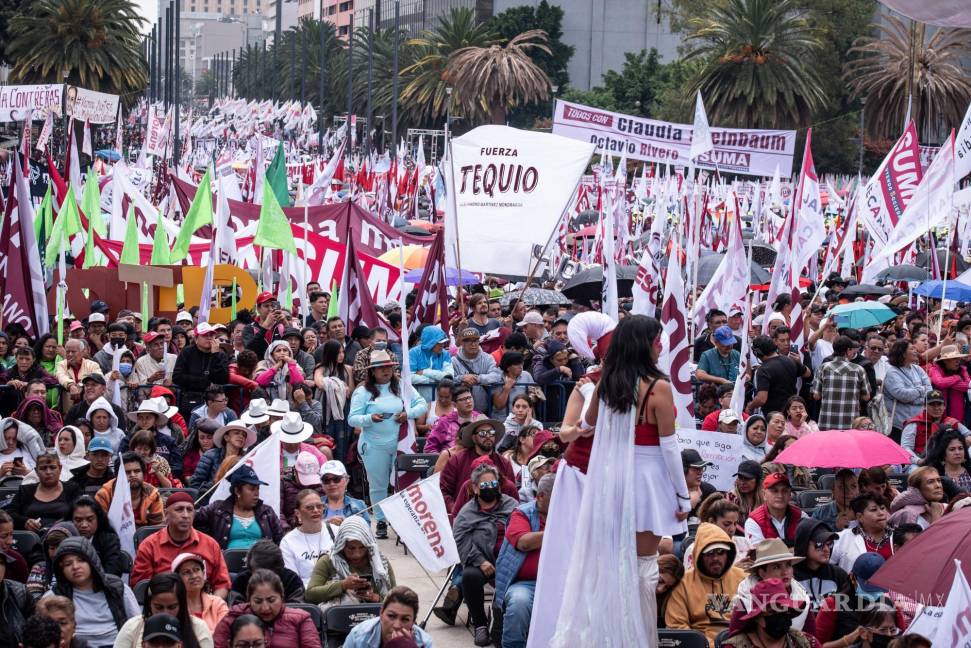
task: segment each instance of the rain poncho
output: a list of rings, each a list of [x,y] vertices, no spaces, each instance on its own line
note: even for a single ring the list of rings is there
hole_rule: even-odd
[[[451,358],[447,349],[448,337],[438,325],[424,327],[421,333],[420,344],[409,351],[410,368],[414,374],[412,378],[414,384],[435,383],[452,374]],[[445,343],[445,347],[437,354],[433,352],[433,347],[440,343]],[[422,374],[416,374],[419,370]]]

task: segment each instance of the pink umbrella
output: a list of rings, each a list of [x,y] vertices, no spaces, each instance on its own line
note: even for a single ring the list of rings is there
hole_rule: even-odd
[[[870,430],[850,429],[852,430],[831,430],[812,433],[797,440],[777,456],[776,461],[780,463],[804,467],[853,468],[867,468],[892,464],[910,464],[910,454],[891,439],[877,432]]]

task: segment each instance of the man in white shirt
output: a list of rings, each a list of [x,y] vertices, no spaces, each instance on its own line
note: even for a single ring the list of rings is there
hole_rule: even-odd
[[[148,384],[159,384],[167,386],[172,385],[172,374],[177,357],[174,353],[166,353],[166,342],[163,334],[156,332],[148,332],[143,337],[143,341],[146,345],[148,351],[135,362],[130,387]]]

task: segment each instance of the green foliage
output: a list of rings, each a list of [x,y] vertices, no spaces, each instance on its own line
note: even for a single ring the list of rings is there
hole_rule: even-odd
[[[11,77],[16,81],[35,83],[69,82],[85,88],[121,95],[129,104],[148,83],[148,68],[143,54],[141,28],[145,21],[136,5],[129,0],[34,0],[26,11],[14,16],[9,22],[10,40],[6,48],[6,55],[13,63]]]
[[[5,56],[5,44],[10,43],[11,35],[9,29],[10,20],[21,13],[23,8],[28,4],[28,0],[3,0],[0,4],[0,65],[5,64],[11,64],[14,62]]]

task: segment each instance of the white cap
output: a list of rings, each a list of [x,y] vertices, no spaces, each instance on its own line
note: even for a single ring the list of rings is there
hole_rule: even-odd
[[[526,313],[520,323],[522,325],[530,324],[537,325],[543,325],[544,323],[543,317],[540,312],[535,310],[531,310]]]
[[[192,315],[187,311],[182,311],[177,314],[175,321],[178,322],[184,321],[191,322],[193,321]]]
[[[718,423],[725,423],[740,422],[740,419],[738,415],[734,410],[730,409],[724,409],[719,412],[718,418]]]
[[[88,317],[88,323],[98,323],[96,322],[105,323],[106,321],[106,316],[102,313],[97,312],[91,313]]]
[[[344,465],[340,460],[328,460],[320,469],[320,475],[336,475],[342,477],[346,477],[348,474]]]
[[[296,472],[299,477],[299,483],[302,485],[317,485],[321,483],[320,474],[320,465],[316,457],[308,451],[300,451],[297,456],[294,467]]]

